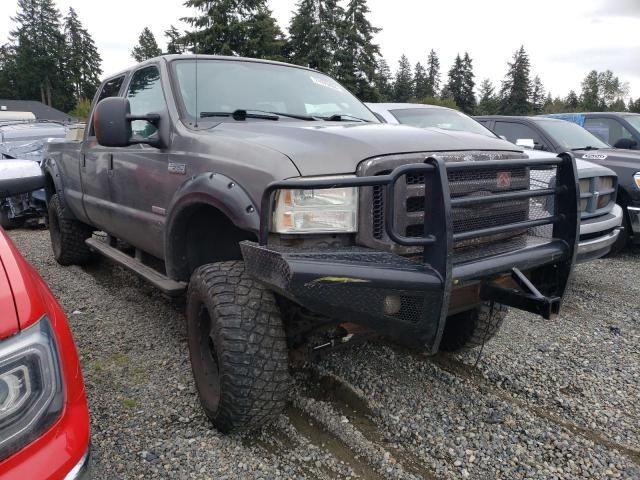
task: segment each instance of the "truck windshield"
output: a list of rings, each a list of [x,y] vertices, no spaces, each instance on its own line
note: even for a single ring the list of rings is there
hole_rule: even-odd
[[[450,130],[462,131],[479,134],[495,138],[495,136],[491,131],[474,120],[463,114],[454,110],[437,108],[413,108],[409,109],[400,109],[390,110],[393,116],[397,119],[399,123],[422,128],[432,127]]]
[[[218,121],[225,116],[218,114],[235,112],[239,110],[261,112],[281,113],[288,120],[296,116],[317,119],[344,121],[363,121],[379,123],[375,117],[365,106],[343,87],[332,79],[320,73],[298,68],[258,62],[227,60],[199,59],[197,67],[197,113],[196,109],[196,64],[193,59],[173,61],[173,71],[184,113],[191,118],[201,118],[205,121]]]
[[[537,122],[540,127],[561,146],[566,149],[584,149],[589,147],[593,149],[608,148],[609,146],[585,129],[574,123],[568,121],[549,119],[538,119]]]

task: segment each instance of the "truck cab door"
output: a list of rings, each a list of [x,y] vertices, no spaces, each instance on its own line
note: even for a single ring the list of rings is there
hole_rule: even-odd
[[[111,219],[109,233],[153,255],[162,258],[164,249],[163,229],[165,220],[164,214],[170,199],[170,189],[167,183],[168,167],[168,150],[144,144],[135,144],[128,147],[115,148],[113,152],[111,169],[108,175],[109,194],[115,210]],[[125,94],[129,101],[132,115],[161,114],[164,121],[168,121],[167,107],[159,69],[156,65],[148,65],[134,72],[130,78]],[[145,139],[158,134],[156,126],[144,120],[132,121],[132,136]]]
[[[113,154],[116,149],[98,144],[94,130],[93,119],[90,119],[82,149],[80,153],[80,174],[84,212],[92,224],[108,232],[113,211],[113,206],[111,201],[108,176],[112,166]],[[93,107],[102,99],[118,95],[125,79],[124,75],[105,81]]]

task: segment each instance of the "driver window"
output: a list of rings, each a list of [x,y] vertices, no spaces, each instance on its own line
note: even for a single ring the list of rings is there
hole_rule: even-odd
[[[161,84],[159,71],[156,66],[150,66],[139,70],[133,74],[127,92],[127,97],[129,101],[132,115],[144,115],[152,113],[160,113],[166,110],[166,104]],[[142,120],[137,120],[132,122],[132,133],[146,139],[157,132],[157,127],[146,121]]]
[[[587,118],[585,121],[584,127],[593,134],[609,145],[614,145],[619,140],[624,138],[633,139],[633,135],[621,124],[614,119],[604,118]]]
[[[520,140],[521,144],[533,142],[534,149],[544,150],[546,149],[539,135],[533,129],[526,125],[519,123],[496,121],[494,131],[499,136],[503,136],[510,142],[515,144]]]

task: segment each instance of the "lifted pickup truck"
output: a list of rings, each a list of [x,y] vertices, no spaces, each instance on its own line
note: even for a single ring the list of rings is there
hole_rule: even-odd
[[[532,160],[502,139],[381,124],[363,104],[330,77],[306,68],[260,60],[209,56],[162,56],[104,80],[94,100],[92,118],[82,141],[52,144],[44,163],[54,257],[63,265],[86,263],[96,251],[133,270],[171,296],[187,292],[187,330],[192,368],[201,403],[215,426],[223,432],[258,426],[278,414],[286,403],[290,383],[288,351],[299,348],[317,330],[342,332],[341,340],[351,337],[353,324],[374,330],[431,353],[479,345],[498,332],[508,305],[552,319],[558,312],[575,257],[578,234],[578,191],[574,159],[570,154]],[[532,181],[532,171],[551,179],[547,185]],[[91,235],[92,231],[105,231],[106,240]]]

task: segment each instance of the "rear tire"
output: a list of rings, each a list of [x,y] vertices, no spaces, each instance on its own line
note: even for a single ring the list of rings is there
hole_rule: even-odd
[[[195,270],[191,278],[187,295],[187,332],[192,371],[203,409],[216,428],[223,433],[254,429],[276,418],[285,407],[291,382],[288,367],[288,353],[284,328],[278,307],[273,294],[247,274],[242,261],[231,261],[204,265]]]
[[[54,194],[49,201],[48,210],[49,229],[54,257],[58,263],[65,266],[72,265],[82,265],[88,263],[93,255],[84,241],[92,235],[92,228],[85,224],[76,220],[65,218],[63,215],[63,208],[57,194]]]
[[[491,311],[491,302],[484,302],[481,306],[473,310],[454,315],[447,319],[440,346],[440,350],[449,352],[453,352],[473,348],[479,346],[493,338],[499,330],[508,312],[508,307],[494,302],[493,311]]]

